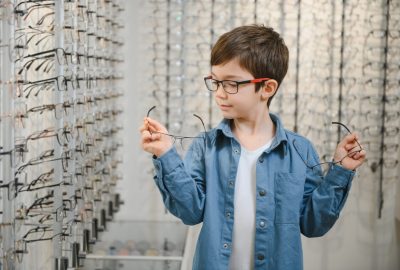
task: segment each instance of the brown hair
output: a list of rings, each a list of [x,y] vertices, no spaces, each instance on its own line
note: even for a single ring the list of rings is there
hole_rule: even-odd
[[[279,87],[287,72],[288,66],[289,52],[281,36],[271,28],[260,25],[251,25],[247,26],[240,26],[222,35],[217,41],[212,49],[210,62],[211,66],[224,64],[236,58],[238,59],[240,66],[250,72],[256,78],[261,78],[265,77],[273,79],[277,81]],[[256,90],[258,92],[263,83],[256,84]],[[273,97],[268,100],[268,108]]]

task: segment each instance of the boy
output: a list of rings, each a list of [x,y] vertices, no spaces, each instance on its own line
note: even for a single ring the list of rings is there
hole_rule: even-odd
[[[281,37],[273,29],[262,26],[240,26],[221,36],[213,48],[211,54],[211,74],[204,79],[208,90],[213,91],[215,100],[222,112],[224,119],[218,126],[204,134],[205,141],[195,139],[183,163],[174,147],[167,130],[160,123],[147,117],[141,129],[143,150],[153,154],[156,171],[155,181],[170,212],[189,225],[203,223],[197,245],[192,269],[223,270],[269,269],[278,270],[295,270],[303,268],[301,240],[300,233],[308,237],[322,236],[331,228],[337,219],[348,194],[355,169],[364,162],[366,154],[359,144],[357,134],[348,134],[338,145],[328,172],[323,177],[319,164],[319,158],[310,141],[285,129],[277,116],[269,112],[269,105],[286,73],[288,65],[288,50]]]

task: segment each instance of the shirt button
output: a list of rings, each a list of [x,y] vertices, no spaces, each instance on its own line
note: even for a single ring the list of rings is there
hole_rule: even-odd
[[[260,190],[259,193],[260,196],[265,196],[266,195],[266,191],[264,190]]]
[[[257,257],[258,260],[264,260],[264,258],[265,258],[263,254],[258,254]]]
[[[260,163],[263,163],[264,160],[263,157],[260,157],[259,160]]]
[[[226,216],[228,219],[231,215],[231,213],[229,212],[228,213],[227,211]]]
[[[239,152],[239,150],[238,149],[234,149],[234,153],[238,154]]]
[[[260,221],[259,225],[260,225],[261,228],[264,228],[265,226],[265,222],[264,221]]]
[[[234,186],[234,182],[233,181],[229,181],[229,186],[232,187]]]
[[[227,249],[228,248],[228,244],[226,243],[224,243],[223,246],[224,249]]]

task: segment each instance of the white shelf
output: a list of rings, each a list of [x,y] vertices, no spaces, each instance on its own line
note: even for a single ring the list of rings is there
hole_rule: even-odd
[[[143,261],[182,261],[184,257],[180,256],[132,256],[106,255],[87,255],[85,260],[111,260],[130,261],[134,261],[138,260]]]

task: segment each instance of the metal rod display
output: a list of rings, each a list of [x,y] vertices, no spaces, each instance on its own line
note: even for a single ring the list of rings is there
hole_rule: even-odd
[[[300,58],[300,47],[301,33],[300,29],[301,15],[301,0],[299,0],[297,4],[298,4],[297,15],[297,30],[296,51],[296,66],[295,71],[296,69],[295,90],[295,103],[294,122],[294,132],[298,132],[298,128],[299,100],[299,78]]]
[[[347,1],[343,0],[342,2],[341,17],[340,44],[340,64],[339,69],[340,67],[340,73],[339,77],[340,79],[339,83],[338,108],[338,122],[342,122],[343,104],[343,90],[344,82],[343,84],[344,73],[343,69],[344,65],[344,54],[345,38],[344,40],[345,33],[346,11],[346,5]],[[340,127],[338,127],[337,132],[337,142],[339,143],[341,139],[341,132]]]
[[[122,78],[119,71],[119,65],[123,60],[119,52],[123,43],[119,31],[124,26],[119,17],[124,10],[122,1],[81,0],[77,1],[9,1],[0,3],[0,21],[1,25],[0,44],[1,65],[0,78],[0,152],[1,223],[2,265],[4,269],[78,269],[85,255],[92,251],[91,247],[100,236],[98,231],[91,233],[93,219],[103,217],[107,208],[107,221],[113,220],[121,202],[114,206],[117,181],[121,179],[118,168],[121,161],[117,152],[121,146],[119,118],[123,111],[119,107],[119,99],[124,93],[116,86]],[[44,248],[39,257],[34,251],[39,248]]]
[[[387,77],[388,57],[389,39],[390,19],[389,21],[390,15],[390,0],[387,0],[385,19],[386,18],[385,26],[386,24],[384,42],[385,42],[384,46],[383,79],[382,106],[381,111],[382,109],[381,116],[382,116],[381,121],[381,134],[380,149],[379,166],[380,164],[379,171],[379,180],[378,201],[378,218],[381,218],[382,214],[382,210],[384,205],[384,194],[383,190],[384,172],[384,166],[383,166],[385,150],[385,141],[386,123],[385,122],[386,116],[387,88]]]

